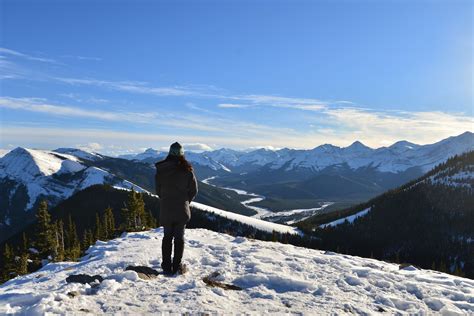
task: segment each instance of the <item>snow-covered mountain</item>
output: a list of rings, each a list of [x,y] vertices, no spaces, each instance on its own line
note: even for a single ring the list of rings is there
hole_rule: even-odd
[[[29,149],[18,147],[10,152],[0,159],[0,237],[2,237],[9,226],[15,226],[31,222],[35,218],[27,212],[35,207],[44,198],[53,206],[59,202],[69,197],[78,191],[96,184],[107,184],[121,188],[133,188],[138,191],[144,191],[141,187],[114,175],[103,169],[84,164],[80,157],[87,157],[87,159],[99,159],[101,156],[70,149],[63,151],[68,153]],[[76,156],[67,154],[73,152]]]
[[[460,154],[467,151],[474,150],[474,133],[466,132],[460,135],[448,138],[433,144],[425,145],[419,145],[404,141],[399,141],[388,147],[383,147],[375,149],[366,146],[357,140],[348,147],[340,147],[328,144],[322,145],[310,150],[296,150],[287,148],[276,150],[263,148],[251,151],[238,151],[230,149],[221,149],[199,153],[187,152],[187,156],[191,162],[204,166],[208,166],[216,170],[223,169],[245,171],[249,169],[253,170],[257,167],[268,166],[274,170],[283,168],[287,171],[298,169],[308,169],[314,171],[319,171],[330,166],[346,164],[353,169],[365,167],[372,167],[382,172],[398,173],[414,167],[420,167],[424,173],[436,165],[443,162],[453,155]],[[145,152],[135,155],[126,155],[120,157],[128,159],[156,161],[165,157],[166,153],[149,148]]]
[[[403,141],[399,141],[391,146],[374,149],[368,147],[357,141],[347,147],[343,148],[331,145],[322,145],[310,150],[292,150],[284,149],[272,152],[272,156],[266,151],[261,150],[252,152],[240,157],[239,162],[243,164],[253,161],[253,163],[263,165],[269,163],[272,169],[279,169],[285,166],[286,171],[302,168],[318,171],[330,166],[346,164],[353,169],[364,167],[374,167],[377,171],[396,173],[401,172],[413,167],[421,167],[422,171],[426,172],[436,165],[443,162],[453,155],[460,154],[467,151],[474,150],[474,133],[467,132],[455,137],[451,137],[436,143],[428,145],[418,145]]]
[[[416,314],[465,315],[474,313],[474,281],[429,270],[421,270],[412,266],[402,267],[397,264],[275,243],[230,236],[203,229],[188,229],[186,233],[185,258],[189,270],[185,275],[173,277],[159,275],[155,278],[147,279],[133,271],[124,269],[128,266],[145,266],[159,270],[161,259],[160,247],[163,234],[162,228],[146,232],[131,233],[107,242],[98,241],[79,262],[66,262],[50,263],[37,272],[13,279],[0,286],[0,313],[35,314],[76,314],[80,313],[101,314],[227,314],[231,313],[254,314],[306,314],[310,315],[333,314]],[[104,281],[93,284],[66,283],[66,277],[77,274],[100,275]],[[204,277],[216,284],[229,284],[239,287],[241,291],[206,285]]]
[[[206,167],[213,171],[222,171],[231,172],[226,166],[219,162],[213,159],[206,155],[199,153],[191,152],[187,152],[186,157],[193,165],[197,165],[201,167]],[[153,164],[160,160],[166,158],[167,154],[166,152],[163,152],[150,148],[141,153],[133,155],[133,154],[122,155],[118,157],[120,158],[145,162],[151,163]]]

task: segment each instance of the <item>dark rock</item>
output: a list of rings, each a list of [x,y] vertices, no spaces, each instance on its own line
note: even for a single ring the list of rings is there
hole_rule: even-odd
[[[88,284],[98,281],[99,283],[103,281],[103,279],[100,275],[96,275],[92,276],[84,274],[80,274],[78,275],[71,275],[66,278],[66,282],[69,283],[75,283]]]
[[[68,296],[72,298],[79,296],[80,296],[80,293],[77,291],[71,291],[67,293]]]
[[[224,283],[216,280],[214,279],[216,278],[220,275],[219,272],[213,272],[213,273],[206,277],[202,279],[205,284],[212,287],[217,287],[221,288],[225,290],[242,290],[242,288],[238,286],[231,284]]]
[[[135,271],[141,279],[148,280],[149,280],[158,276],[159,274],[160,273],[156,270],[149,267],[143,266],[127,266],[125,270],[128,270]]]
[[[399,265],[399,270],[406,270],[410,271],[419,270],[420,268],[416,266],[409,263],[402,263],[400,264]]]

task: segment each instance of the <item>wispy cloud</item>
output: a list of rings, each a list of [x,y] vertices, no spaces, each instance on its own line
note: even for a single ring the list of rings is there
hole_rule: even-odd
[[[143,123],[149,122],[156,119],[159,116],[155,113],[116,112],[118,111],[111,112],[86,109],[76,107],[57,105],[48,103],[47,100],[35,98],[22,98],[0,97],[0,108],[19,110],[49,114],[55,116],[81,117],[86,118],[91,118],[109,121],[119,121]]]
[[[376,111],[364,109],[353,108],[325,109],[324,114],[328,116],[328,122],[336,128],[330,130],[336,133],[353,135],[353,140],[357,139],[365,142],[370,145],[375,146],[390,144],[402,139],[411,141],[417,143],[431,143],[440,139],[459,134],[465,131],[474,131],[474,117],[460,113],[456,114],[437,111],[416,112],[396,111]]]
[[[110,101],[106,99],[93,97],[89,97],[83,96],[79,94],[73,93],[62,93],[58,95],[75,101],[81,103],[103,104],[110,103]]]
[[[160,96],[180,96],[209,98],[225,100],[243,101],[251,104],[240,104],[228,102],[219,103],[217,107],[224,108],[244,108],[252,106],[266,106],[288,108],[310,111],[317,111],[325,108],[333,103],[350,102],[348,101],[324,101],[316,99],[306,98],[297,98],[267,95],[250,94],[234,95],[208,86],[190,87],[186,86],[164,87],[151,87],[147,82],[125,81],[112,81],[92,79],[67,78],[61,77],[53,77],[52,79],[65,83],[73,85],[90,85],[124,92]]]
[[[276,128],[244,121],[215,117],[211,117],[208,115],[194,115],[185,113],[167,112],[163,111],[159,113],[155,112],[130,112],[108,111],[100,111],[77,107],[53,104],[42,98],[22,98],[0,97],[0,108],[42,113],[52,116],[80,117],[108,121],[126,122],[133,125],[140,124],[150,124],[158,125],[162,127],[169,127],[186,131],[198,131],[226,135],[226,137],[267,137],[281,133],[292,133],[294,130],[287,128]]]
[[[84,56],[78,55],[64,55],[61,57],[69,58],[78,59],[76,60],[91,61],[101,61],[104,59],[97,57]]]
[[[53,59],[29,55],[21,52],[10,49],[0,47],[0,54],[3,55],[9,55],[22,58],[28,60],[33,61],[37,61],[46,63],[57,64],[61,64],[61,63]]]
[[[253,105],[244,104],[226,103],[222,103],[217,105],[220,108],[247,108],[252,106]]]
[[[64,77],[53,77],[52,79],[65,83],[73,85],[87,85],[96,86],[119,91],[133,93],[154,95],[157,96],[212,96],[207,94],[206,94],[198,88],[188,87],[150,87],[147,82],[125,81],[111,81],[92,79],[62,78]]]

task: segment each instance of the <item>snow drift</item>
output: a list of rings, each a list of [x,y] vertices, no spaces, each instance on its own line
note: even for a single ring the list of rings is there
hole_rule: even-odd
[[[106,313],[123,313],[127,314],[204,312],[209,313],[255,313],[360,314],[373,314],[379,312],[411,314],[431,314],[436,313],[453,315],[474,313],[474,281],[433,271],[421,270],[411,267],[400,269],[398,265],[367,259],[269,242],[264,242],[221,234],[202,229],[190,229],[186,231],[185,261],[190,269],[184,276],[166,277],[162,276],[149,280],[141,280],[135,271],[124,271],[128,265],[143,265],[158,269],[161,259],[161,249],[162,228],[146,232],[130,233],[109,242],[97,242],[79,262],[51,263],[35,273],[13,279],[0,286],[0,314],[11,313],[34,314],[75,314],[81,311],[95,314]],[[104,279],[99,285],[92,287],[88,284],[66,283],[66,278],[73,274],[101,275]],[[216,271],[220,272],[220,281],[242,287],[241,291],[225,290],[221,288],[207,286],[202,279]]]

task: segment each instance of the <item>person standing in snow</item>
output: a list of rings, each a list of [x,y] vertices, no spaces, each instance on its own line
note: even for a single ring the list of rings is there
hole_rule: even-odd
[[[189,204],[195,197],[198,191],[197,182],[191,164],[185,159],[183,148],[177,141],[170,146],[169,153],[165,160],[156,163],[156,174],[155,178],[156,192],[160,199],[160,223],[164,228],[164,236],[162,242],[162,270],[166,274],[184,273],[185,266],[181,264],[184,250],[184,235],[185,227],[191,217],[190,208]],[[174,254],[173,259],[171,262],[172,244],[174,238]]]

